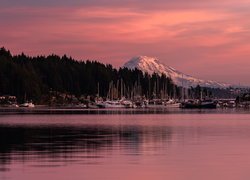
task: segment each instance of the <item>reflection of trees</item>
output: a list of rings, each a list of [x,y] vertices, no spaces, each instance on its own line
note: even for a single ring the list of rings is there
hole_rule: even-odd
[[[29,160],[31,158],[47,158],[52,159],[59,158],[63,158],[63,159],[72,157],[72,154],[79,152],[86,153],[86,156],[94,154],[101,151],[110,151],[116,142],[120,148],[123,148],[140,151],[140,147],[143,143],[147,143],[165,141],[171,138],[171,130],[167,127],[163,127],[125,126],[92,126],[88,126],[68,126],[64,127],[56,126],[36,126],[38,127],[30,126],[0,126],[0,164],[4,165],[10,163],[11,160],[16,160],[21,157],[23,161]]]
[[[120,143],[123,144],[124,148],[125,148],[131,151],[132,150],[135,152],[139,153],[142,144],[146,144],[150,143],[152,144],[167,141],[171,138],[171,131],[170,127],[166,127],[154,126],[150,127],[146,126],[126,126],[120,128]]]
[[[0,152],[2,156],[1,160],[3,164],[6,161],[11,160],[11,154],[30,155],[28,154],[42,155],[47,156],[50,158],[58,157],[58,155],[62,155],[66,157],[68,153],[72,153],[78,151],[84,152],[85,151],[94,151],[102,147],[107,146],[111,146],[114,140],[115,135],[111,129],[107,128],[102,129],[97,127],[85,127],[81,128],[75,127],[25,127],[0,127]]]

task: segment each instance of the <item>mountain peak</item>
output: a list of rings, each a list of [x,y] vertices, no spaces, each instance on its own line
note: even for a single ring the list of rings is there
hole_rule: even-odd
[[[132,69],[136,63],[137,66],[138,64],[143,65],[147,64],[150,65],[153,63],[157,63],[157,58],[145,56],[138,56],[131,58],[130,61],[129,61],[125,64],[126,68],[127,66],[131,66]]]
[[[125,67],[129,69],[133,69],[137,68],[145,73],[151,74],[155,73],[160,74],[158,75],[164,74],[172,79],[176,85],[180,86],[189,87],[191,86],[194,87],[198,85],[205,87],[218,88],[226,88],[230,86],[229,84],[221,83],[213,81],[202,80],[185,74],[178,71],[171,67],[166,65],[158,60],[157,58],[145,56],[138,56],[134,57],[124,64],[124,68]]]
[[[164,65],[159,62],[157,58],[145,56],[138,56],[134,57],[126,63],[125,62],[124,67],[126,67],[130,69],[135,69],[135,68],[139,69],[144,72],[146,72],[150,74],[156,73],[160,74],[164,73]]]

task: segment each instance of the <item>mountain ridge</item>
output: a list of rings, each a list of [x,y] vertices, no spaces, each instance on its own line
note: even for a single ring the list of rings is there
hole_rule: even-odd
[[[201,87],[220,88],[227,88],[231,86],[231,84],[216,82],[218,81],[207,80],[203,80],[183,73],[179,71],[172,67],[168,66],[163,63],[157,58],[145,56],[136,56],[131,59],[122,66],[125,67],[129,69],[133,69],[137,68],[138,69],[145,73],[147,73],[151,75],[154,73],[161,74],[165,74],[166,76],[171,78],[176,85],[186,87],[194,87],[198,85],[203,86]]]

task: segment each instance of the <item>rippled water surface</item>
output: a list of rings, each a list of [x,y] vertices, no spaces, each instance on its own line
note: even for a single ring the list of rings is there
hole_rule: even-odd
[[[136,114],[122,113],[97,113],[72,115],[68,114],[60,115],[14,115],[0,115],[0,180],[42,180],[46,179],[59,180],[132,180],[164,180],[168,179],[175,180],[210,180],[214,179],[227,180],[250,180],[250,112],[242,112],[217,112],[165,113],[159,114],[149,113],[145,114],[141,113]]]

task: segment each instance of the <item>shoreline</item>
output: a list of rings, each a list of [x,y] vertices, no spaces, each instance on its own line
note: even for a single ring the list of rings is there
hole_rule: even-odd
[[[122,114],[126,115],[133,114],[198,114],[209,114],[213,113],[217,114],[234,113],[243,113],[247,114],[250,113],[249,107],[248,109],[242,108],[228,108],[206,109],[190,109],[172,108],[168,107],[162,108],[100,108],[96,109],[84,108],[80,108],[58,107],[51,107],[44,105],[37,106],[33,108],[17,107],[0,107],[0,115],[26,114],[46,114],[50,115],[57,114],[87,114],[91,115],[91,114],[95,115],[102,114]]]

